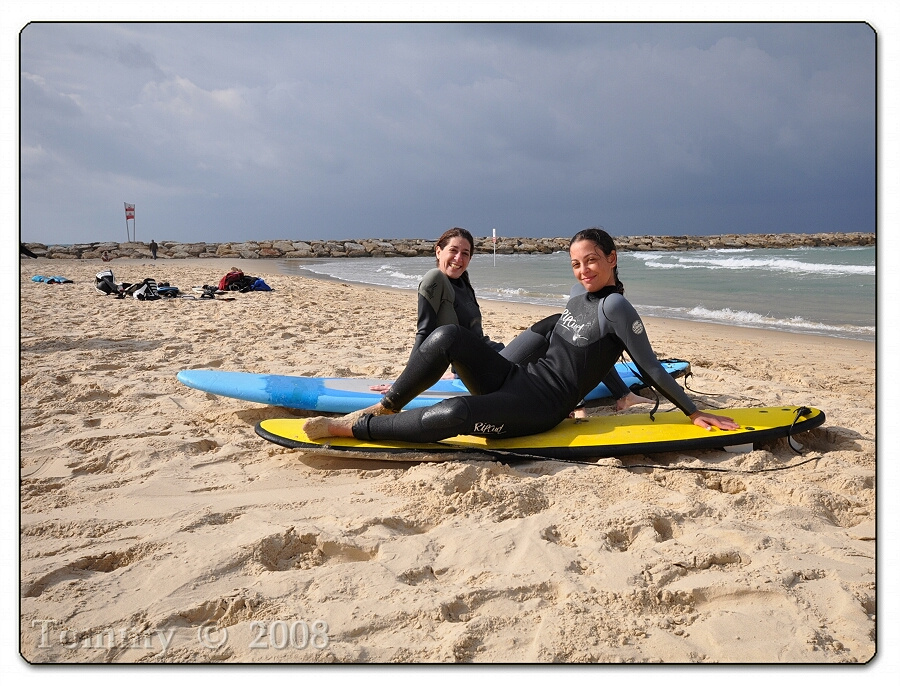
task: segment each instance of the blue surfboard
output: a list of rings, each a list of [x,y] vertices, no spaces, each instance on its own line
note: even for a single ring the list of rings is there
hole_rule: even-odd
[[[217,395],[264,404],[304,410],[334,413],[348,413],[371,406],[381,398],[381,392],[371,391],[369,387],[392,383],[385,380],[360,378],[324,377],[308,377],[262,374],[201,369],[179,371],[176,378],[183,384],[194,389]],[[432,405],[444,399],[469,393],[460,379],[440,381],[409,403],[407,409]],[[647,386],[629,363],[619,363],[615,366],[625,384],[634,390]],[[690,364],[682,360],[661,360],[664,369],[677,378],[690,372]],[[605,385],[601,384],[584,399],[588,401],[610,398],[611,394]]]

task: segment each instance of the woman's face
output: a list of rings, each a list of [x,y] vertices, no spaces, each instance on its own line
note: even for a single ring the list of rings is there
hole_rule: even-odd
[[[589,240],[583,240],[573,243],[570,249],[570,257],[574,276],[585,288],[589,292],[596,292],[609,285],[615,285],[615,278],[614,269],[617,263],[616,251],[612,251],[609,255],[604,254],[597,244]]]
[[[447,276],[455,279],[461,277],[467,268],[472,254],[472,248],[468,240],[461,236],[456,236],[451,238],[445,247],[436,247],[436,256],[439,269]]]

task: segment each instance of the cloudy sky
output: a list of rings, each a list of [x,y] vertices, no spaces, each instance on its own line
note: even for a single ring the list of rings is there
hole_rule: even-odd
[[[22,240],[53,244],[126,239],[123,202],[135,203],[138,240],[218,241],[275,238],[433,237],[454,224],[480,235],[563,236],[600,224],[616,235],[869,231],[876,229],[876,33],[864,23],[415,24],[341,23],[31,23],[20,34],[20,224]]]

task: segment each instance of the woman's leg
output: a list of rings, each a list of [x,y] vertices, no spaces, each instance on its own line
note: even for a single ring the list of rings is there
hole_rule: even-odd
[[[499,388],[508,375],[513,365],[471,331],[457,325],[440,326],[425,340],[411,356],[404,371],[385,394],[382,405],[390,410],[399,411],[414,398],[439,380],[446,368],[452,364],[469,391],[474,395],[489,393]]]
[[[621,378],[615,367],[612,367],[603,380],[603,382],[616,400],[616,410],[621,411],[639,403],[650,403],[654,401],[636,394],[631,391]]]
[[[548,348],[551,335],[556,323],[561,315],[557,313],[535,323],[512,340],[500,353],[505,358],[516,364],[526,364],[536,361],[545,355]]]
[[[472,398],[457,397],[445,400],[428,407],[423,407],[388,415],[377,415],[367,414],[357,418],[350,426],[350,435],[362,441],[396,440],[423,443],[430,443],[471,431],[470,411],[465,401]],[[346,435],[347,426],[341,426],[342,435]]]
[[[350,437],[354,435],[353,426],[367,417],[393,414],[399,412],[410,401],[439,380],[447,366],[453,364],[471,394],[480,395],[493,392],[501,387],[515,366],[472,332],[456,325],[440,326],[413,352],[405,369],[387,392],[381,402],[371,407],[347,415],[341,418],[314,417],[305,422],[304,427],[307,436],[312,439],[334,436]],[[449,421],[447,415],[429,415],[430,419],[439,423],[458,420],[458,415],[453,412]],[[416,421],[411,417],[403,419],[404,427],[403,432],[415,435],[416,427],[404,423]],[[419,438],[410,440],[436,440]]]
[[[490,342],[490,346],[499,352],[501,356],[513,363],[522,365],[537,361],[546,354],[553,328],[561,315],[557,313],[549,316],[537,322],[510,341],[508,345],[498,348],[501,344]],[[391,384],[382,384],[375,386],[370,386],[370,390],[378,391],[383,393],[390,389]],[[445,374],[443,378],[450,378]]]
[[[365,441],[395,440],[420,443],[430,443],[460,435],[478,435],[493,438],[505,438],[533,434],[548,430],[559,423],[566,416],[558,408],[542,406],[541,399],[533,393],[529,384],[514,380],[497,391],[484,395],[459,397],[445,400],[435,405],[383,416],[364,415],[352,425],[351,432],[355,438]]]
[[[630,391],[614,367],[612,367],[603,379],[603,382],[612,395],[612,397],[617,399],[625,397]]]

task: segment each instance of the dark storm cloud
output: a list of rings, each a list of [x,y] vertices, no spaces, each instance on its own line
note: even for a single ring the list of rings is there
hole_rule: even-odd
[[[28,240],[67,242],[123,238],[122,202],[137,203],[139,237],[188,240],[432,236],[451,225],[463,225],[480,235],[565,235],[597,223],[617,234],[875,230],[875,34],[866,24],[32,24],[23,31],[21,42],[22,238]]]

